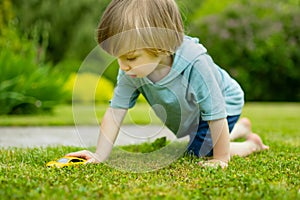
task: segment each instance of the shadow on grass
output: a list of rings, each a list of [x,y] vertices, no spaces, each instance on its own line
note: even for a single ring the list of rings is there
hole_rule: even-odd
[[[105,163],[108,165],[121,171],[129,172],[140,173],[148,172],[157,170],[167,166],[181,157],[185,153],[187,146],[187,142],[173,142],[167,141],[165,137],[156,139],[153,143],[144,143],[137,145],[132,145],[122,146],[114,148],[112,153],[109,158]]]

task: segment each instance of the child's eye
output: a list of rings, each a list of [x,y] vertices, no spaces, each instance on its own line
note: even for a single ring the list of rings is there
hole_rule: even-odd
[[[128,61],[132,61],[136,60],[136,57],[131,57],[127,58]]]

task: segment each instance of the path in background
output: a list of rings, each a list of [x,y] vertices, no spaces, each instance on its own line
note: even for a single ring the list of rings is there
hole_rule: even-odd
[[[0,147],[36,147],[57,146],[61,145],[68,146],[74,146],[83,147],[96,146],[99,133],[99,126],[80,126],[78,127],[72,126],[68,127],[0,127]],[[121,126],[120,132],[116,141],[115,145],[121,145],[136,144],[144,142],[149,142],[153,141],[158,138],[166,136],[168,140],[172,141],[176,139],[175,135],[165,127],[157,126],[143,126],[133,125],[131,126]],[[179,140],[189,140],[185,137]]]

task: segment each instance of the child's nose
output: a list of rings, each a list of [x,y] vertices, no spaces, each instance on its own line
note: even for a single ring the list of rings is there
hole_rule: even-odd
[[[125,71],[129,71],[131,69],[130,66],[123,64],[124,63],[119,63],[121,70]]]

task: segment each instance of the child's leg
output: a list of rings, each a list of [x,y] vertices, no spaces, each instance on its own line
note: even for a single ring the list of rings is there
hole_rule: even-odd
[[[230,145],[230,155],[232,156],[237,155],[243,157],[250,155],[250,154],[255,152],[269,149],[269,147],[263,144],[262,140],[261,139],[257,134],[251,133],[247,136],[247,140],[244,142],[231,142]]]
[[[230,134],[230,140],[233,141],[236,139],[241,138],[246,138],[251,132],[251,124],[250,120],[246,118],[242,118],[234,125],[233,129]]]
[[[209,157],[213,156],[213,145],[208,123],[205,121],[200,121],[199,124],[198,129],[196,133],[191,133],[189,146],[187,151],[189,154],[193,154],[198,157],[203,157],[207,156]],[[227,119],[229,130],[232,131],[237,123],[238,119],[239,119],[239,115],[235,115],[237,116],[228,116]],[[241,122],[245,121],[244,119],[240,119]],[[235,132],[240,132],[239,129]]]

